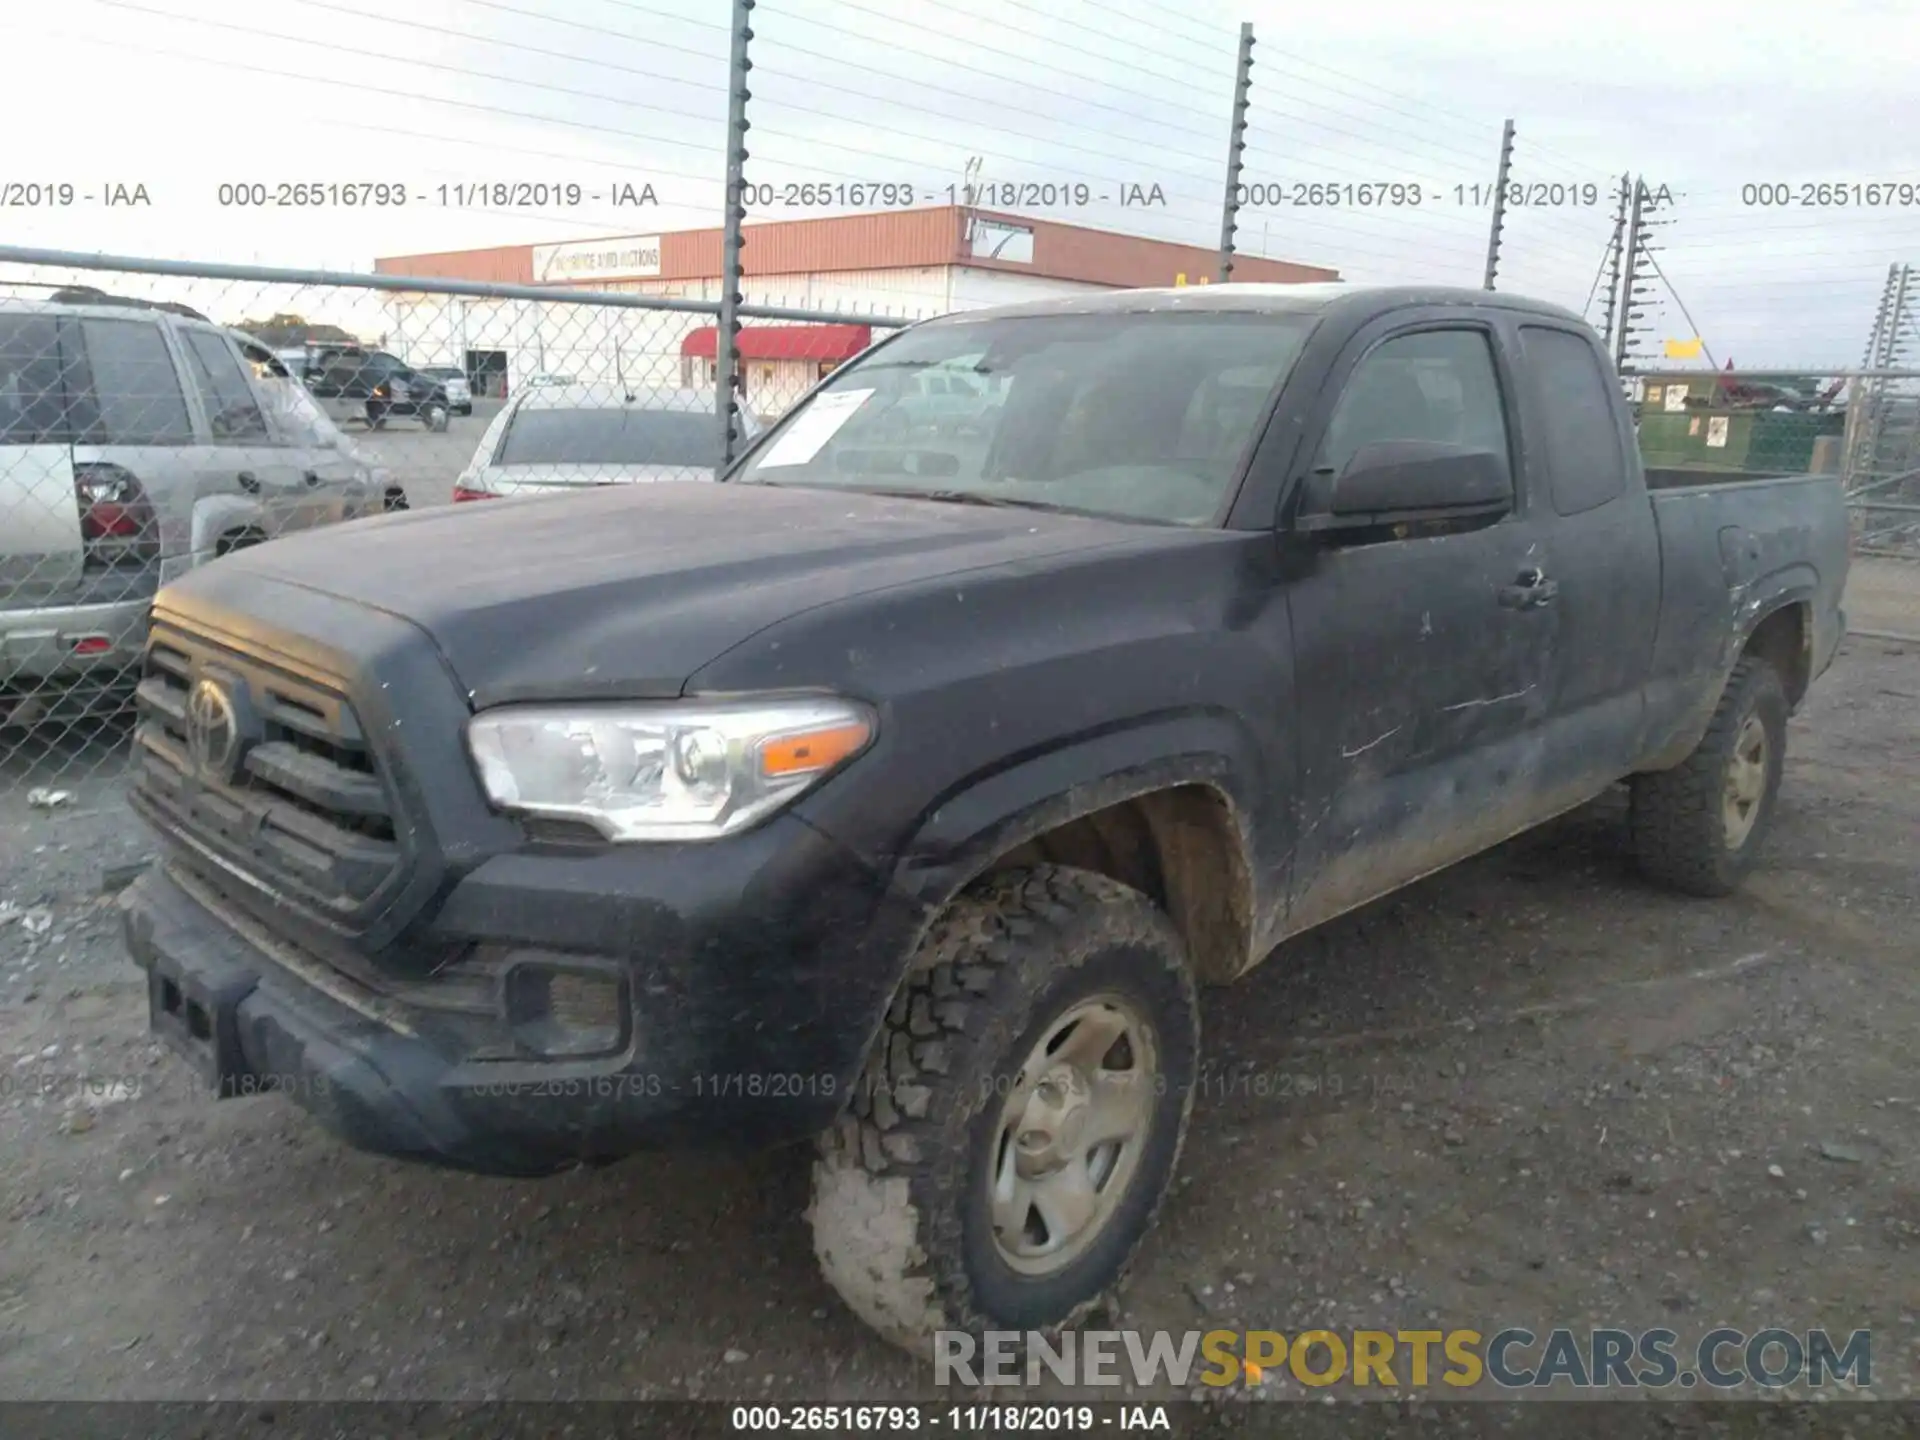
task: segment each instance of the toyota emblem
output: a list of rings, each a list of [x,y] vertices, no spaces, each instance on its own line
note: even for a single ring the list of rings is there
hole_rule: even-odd
[[[222,685],[208,677],[195,682],[189,694],[186,713],[186,734],[189,753],[196,771],[204,778],[219,781],[229,781],[234,774],[241,740],[239,723],[232,699]]]

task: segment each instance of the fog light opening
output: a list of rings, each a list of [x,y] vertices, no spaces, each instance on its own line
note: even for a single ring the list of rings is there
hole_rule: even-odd
[[[587,1058],[617,1053],[626,1044],[627,1008],[624,980],[614,971],[571,965],[520,961],[505,974],[504,1009],[516,1046],[543,1058]]]

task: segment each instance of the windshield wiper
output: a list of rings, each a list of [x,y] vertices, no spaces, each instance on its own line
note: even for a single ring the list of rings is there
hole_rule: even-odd
[[[1060,512],[1065,508],[1038,500],[987,495],[982,493],[947,489],[883,488],[859,487],[857,493],[892,498],[905,498],[929,500],[942,503],[965,504],[989,507],[1023,508],[1046,511]]]

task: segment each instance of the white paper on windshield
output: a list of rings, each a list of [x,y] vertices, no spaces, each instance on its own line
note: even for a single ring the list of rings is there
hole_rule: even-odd
[[[757,463],[758,468],[771,468],[808,464],[851,417],[875,392],[870,388],[827,393],[815,398]]]

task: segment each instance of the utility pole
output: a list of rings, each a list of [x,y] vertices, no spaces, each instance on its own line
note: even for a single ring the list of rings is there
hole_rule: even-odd
[[[716,412],[721,435],[722,466],[732,462],[739,441],[738,410],[741,389],[738,360],[739,307],[743,302],[741,253],[744,243],[742,230],[745,213],[744,166],[749,156],[744,140],[750,125],[745,113],[750,94],[746,81],[752,65],[747,52],[753,34],[749,21],[756,0],[732,0],[722,272],[722,288],[716,328]]]
[[[1630,341],[1638,329],[1633,322],[1644,313],[1635,303],[1646,293],[1640,285],[1645,243],[1643,228],[1646,222],[1646,206],[1649,193],[1642,177],[1634,176],[1632,182],[1632,192],[1627,221],[1623,267],[1624,277],[1614,355],[1616,367],[1622,374],[1627,373],[1627,358]]]
[[[1622,175],[1618,192],[1615,218],[1605,257],[1602,263],[1602,276],[1605,287],[1604,311],[1601,332],[1610,353],[1613,349],[1617,306],[1622,272],[1622,249],[1630,197],[1630,179]]]
[[[1488,291],[1494,291],[1500,253],[1515,132],[1514,122],[1510,117],[1504,123],[1497,169],[1497,175],[1482,288]]]
[[[1231,278],[1235,249],[1236,220],[1240,204],[1242,161],[1245,145],[1254,35],[1251,22],[1241,24],[1238,48],[1217,272],[1218,283],[1228,283]]]

